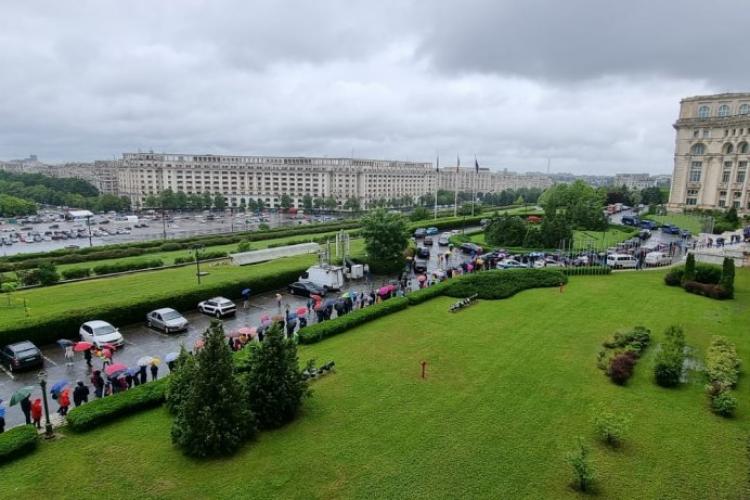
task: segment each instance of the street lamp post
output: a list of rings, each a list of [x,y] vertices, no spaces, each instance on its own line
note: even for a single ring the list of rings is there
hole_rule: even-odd
[[[42,391],[43,401],[45,416],[45,437],[49,438],[53,437],[53,430],[49,415],[49,408],[48,404],[46,388],[47,384],[46,376],[46,372],[42,371],[38,374],[39,383]]]
[[[203,249],[203,245],[195,245],[194,248],[195,255],[196,269],[196,273],[197,281],[200,286],[201,283],[201,276],[200,265],[199,252],[202,247]]]
[[[91,215],[87,215],[86,217],[88,229],[88,234],[90,246],[91,247],[93,246],[92,241],[91,222],[90,224]]]

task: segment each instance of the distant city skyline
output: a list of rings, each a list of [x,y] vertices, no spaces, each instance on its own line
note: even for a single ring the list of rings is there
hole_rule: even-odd
[[[0,81],[0,159],[21,158],[33,153],[48,163],[107,160],[125,151],[187,151],[192,153],[376,158],[434,162],[438,151],[443,165],[454,165],[457,152],[469,164],[476,153],[482,166],[521,172],[546,172],[551,157],[551,173],[598,174],[635,173],[670,174],[673,166],[674,122],[681,97],[744,89],[750,72],[743,64],[745,49],[734,37],[744,30],[744,15],[704,16],[704,4],[697,1],[605,3],[583,0],[518,2],[481,0],[354,3],[343,0],[252,2],[226,0],[183,2],[47,2],[6,2],[0,8],[4,44],[0,45],[0,66],[10,69]],[[689,25],[713,34],[711,44],[678,45]],[[711,6],[714,12],[743,12],[744,4],[738,0],[719,0]]]

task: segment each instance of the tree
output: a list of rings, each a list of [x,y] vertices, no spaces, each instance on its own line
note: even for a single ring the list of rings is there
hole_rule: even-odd
[[[218,193],[214,196],[214,200],[213,205],[216,209],[221,210],[225,209],[227,205],[226,200],[226,198],[220,193]]]
[[[685,268],[682,279],[683,283],[686,282],[695,280],[696,272],[696,268],[695,257],[693,253],[688,253],[686,260]]]
[[[734,298],[734,292],[735,268],[734,258],[729,257],[725,257],[723,261],[722,272],[720,284],[724,289],[727,292],[728,298]]]
[[[737,209],[733,206],[728,209],[724,215],[724,219],[735,227],[739,224],[739,220],[737,212]]]
[[[175,195],[175,208],[180,209],[184,209],[188,207],[188,198],[186,194],[182,191],[178,191]]]
[[[325,202],[325,200],[321,197],[315,197],[313,200],[313,204],[316,209],[319,209],[323,207]]]
[[[37,278],[40,284],[46,286],[51,285],[58,282],[60,278],[59,274],[57,273],[56,268],[52,263],[48,262],[44,262],[39,264],[37,272]]]
[[[333,210],[337,208],[337,202],[336,198],[332,197],[327,197],[324,201],[324,207],[329,210]]]
[[[280,207],[285,210],[289,210],[292,207],[293,203],[293,199],[287,194],[285,193],[281,195],[280,202]]]
[[[616,413],[601,406],[595,409],[593,422],[596,432],[601,440],[605,443],[613,447],[617,447],[621,445],[626,431],[630,421],[629,417],[625,415]]]
[[[285,338],[282,329],[278,326],[274,326],[269,331],[261,344],[249,356],[244,367],[243,386],[250,409],[254,413],[261,428],[277,428],[291,421],[296,417],[304,399],[309,393],[307,382],[303,379],[299,364],[296,342]]]
[[[416,207],[409,216],[410,221],[416,221],[428,219],[431,217],[431,213],[426,208],[422,207]]]
[[[490,223],[485,229],[485,239],[490,245],[503,246],[523,246],[527,232],[527,226],[521,218],[516,216],[510,216],[506,214],[501,217],[493,218]]]
[[[343,206],[344,209],[352,211],[357,212],[360,210],[360,202],[359,198],[355,197],[348,197]]]
[[[189,389],[177,406],[176,416],[172,428],[172,440],[187,455],[198,457],[218,456],[230,454],[237,450],[244,440],[255,434],[255,420],[242,395],[241,388],[236,379],[232,353],[227,344],[220,321],[213,320],[210,327],[204,334],[204,347],[195,354],[195,368],[189,371]]]
[[[170,210],[177,208],[176,202],[176,198],[174,192],[170,189],[166,189],[160,193],[159,198],[159,207]]]
[[[677,326],[670,326],[665,332],[665,339],[656,355],[654,365],[655,382],[662,387],[676,387],[680,382],[685,355],[685,342],[683,330]]]
[[[204,205],[204,199],[202,195],[196,194],[189,194],[188,197],[188,208],[195,210],[199,210],[203,209]]]
[[[161,207],[159,198],[153,195],[148,195],[144,200],[144,208],[155,209],[156,209]]]
[[[595,472],[589,456],[590,452],[588,448],[583,442],[582,438],[579,438],[577,448],[566,455],[566,461],[570,464],[573,469],[575,480],[574,484],[577,489],[583,492],[589,491],[595,478]]]
[[[364,239],[367,252],[370,257],[379,261],[394,261],[400,263],[403,257],[403,253],[407,246],[409,235],[404,217],[399,214],[392,214],[383,209],[378,209],[362,218],[362,227],[361,234]]]
[[[302,199],[302,201],[303,209],[308,212],[313,210],[313,200],[311,196],[309,194],[305,194]]]
[[[263,199],[261,198],[257,198],[256,202],[256,206],[257,210],[259,213],[263,211],[266,207],[266,205]]]
[[[178,358],[174,361],[174,368],[171,372],[166,392],[166,404],[167,408],[172,414],[176,414],[181,404],[187,399],[195,376],[194,373],[196,366],[194,358],[182,344]]]
[[[37,208],[35,203],[10,195],[4,194],[0,194],[0,216],[5,217],[11,217],[35,214]]]

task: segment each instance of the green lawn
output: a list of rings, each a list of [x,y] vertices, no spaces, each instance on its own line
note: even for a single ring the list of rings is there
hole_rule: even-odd
[[[644,217],[655,221],[661,224],[669,223],[677,226],[683,229],[687,229],[693,234],[697,234],[704,231],[703,224],[703,219],[692,215],[678,214],[670,214],[666,215],[651,215]]]
[[[635,233],[627,232],[617,228],[609,228],[606,232],[584,231],[574,230],[574,249],[584,249],[591,248],[603,250],[620,242],[633,237]],[[489,247],[485,239],[483,231],[480,233],[474,233],[469,236],[471,241],[484,247]],[[534,250],[532,249],[518,249],[521,250]]]
[[[747,328],[750,317],[750,271],[739,270],[736,301],[717,302],[662,285],[662,272],[622,273],[606,277],[575,277],[561,294],[557,289],[528,290],[504,301],[484,301],[455,315],[446,311],[452,300],[441,297],[301,350],[301,359],[336,360],[337,372],[313,383],[314,395],[297,421],[279,431],[267,432],[230,459],[203,461],[188,460],[170,445],[170,418],[163,409],[149,411],[88,433],[42,443],[38,452],[1,468],[0,489],[7,498],[307,498],[485,498],[562,499],[580,497],[568,487],[570,472],[562,458],[580,436],[591,445],[598,474],[598,499],[731,499],[748,497],[748,432],[750,421],[750,385],[744,376],[736,392],[740,402],[736,419],[717,418],[708,409],[701,376],[693,373],[689,384],[675,390],[661,389],[653,383],[651,370],[656,346],[649,348],[626,387],[614,386],[594,365],[601,342],[615,330],[641,324],[651,328],[658,343],[665,327],[673,323],[684,326],[688,343],[702,353],[715,333],[731,337],[746,363],[750,360],[750,339]],[[596,442],[591,423],[591,406],[599,403],[631,415],[632,421],[624,446],[615,452]],[[428,361],[428,379],[419,379],[419,361]]]

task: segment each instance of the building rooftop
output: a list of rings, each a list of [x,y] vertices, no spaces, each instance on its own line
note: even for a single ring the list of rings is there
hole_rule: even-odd
[[[709,95],[695,96],[688,97],[681,99],[680,103],[685,102],[713,100],[739,99],[742,98],[750,98],[750,92],[739,92],[737,93],[725,93]]]

